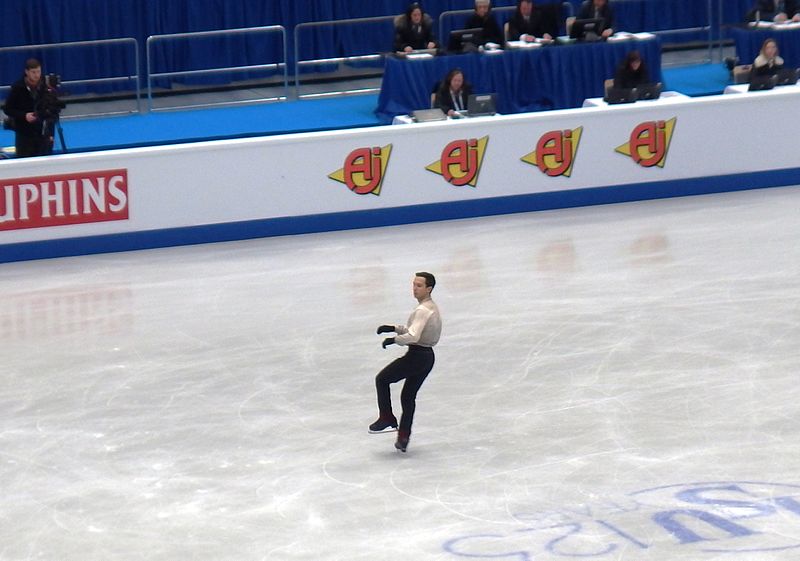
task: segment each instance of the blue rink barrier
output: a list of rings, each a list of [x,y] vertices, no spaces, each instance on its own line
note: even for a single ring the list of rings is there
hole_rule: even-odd
[[[295,217],[287,217],[137,232],[0,245],[0,263],[115,252],[129,251],[290,235],[390,226],[497,215],[649,200],[800,185],[800,167],[768,171],[592,188],[473,200],[415,205],[385,209],[320,214]]]

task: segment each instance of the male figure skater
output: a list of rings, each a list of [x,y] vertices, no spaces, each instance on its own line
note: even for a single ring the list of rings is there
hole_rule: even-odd
[[[398,427],[397,418],[393,415],[389,384],[405,379],[401,395],[402,413],[395,448],[405,453],[408,445],[416,403],[416,395],[433,366],[435,359],[433,349],[440,337],[441,329],[441,320],[438,308],[430,296],[436,282],[435,277],[427,272],[416,272],[413,281],[412,288],[413,296],[418,300],[418,305],[411,314],[406,325],[380,325],[377,330],[377,334],[396,332],[397,336],[385,338],[382,343],[384,350],[388,345],[395,344],[408,347],[407,353],[386,366],[376,377],[376,384],[379,418],[369,426],[369,431],[375,433]]]

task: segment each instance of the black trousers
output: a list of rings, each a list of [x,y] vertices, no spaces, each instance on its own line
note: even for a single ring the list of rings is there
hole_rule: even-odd
[[[15,140],[16,158],[48,155],[52,153],[52,145],[49,137],[45,136],[30,136],[17,134]]]
[[[389,385],[405,379],[401,394],[402,415],[399,425],[399,431],[410,434],[416,405],[416,396],[420,388],[433,367],[435,360],[433,348],[409,345],[407,353],[389,364],[376,376],[376,383],[378,406],[381,415],[392,412],[390,389]]]

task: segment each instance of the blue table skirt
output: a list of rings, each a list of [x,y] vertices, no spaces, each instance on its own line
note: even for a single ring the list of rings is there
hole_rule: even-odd
[[[768,38],[774,38],[779,48],[779,54],[784,60],[785,67],[800,67],[800,29],[779,30],[767,29],[733,28],[729,30],[735,44],[736,54],[739,58],[741,64],[752,64],[759,52],[764,41]]]
[[[498,54],[468,54],[413,60],[394,58],[387,59],[376,113],[381,122],[388,123],[394,116],[429,107],[432,88],[453,68],[461,68],[476,93],[497,93],[497,109],[502,115],[542,110],[580,107],[586,98],[603,96],[603,80],[613,77],[616,67],[629,51],[638,49],[647,65],[653,81],[662,81],[659,38],[649,40],[577,44],[550,46],[533,49],[508,50]]]

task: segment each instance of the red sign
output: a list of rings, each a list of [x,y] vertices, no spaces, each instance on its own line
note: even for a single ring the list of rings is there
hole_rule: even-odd
[[[129,203],[127,178],[127,169],[121,169],[36,177],[0,180],[0,231],[122,220],[127,220]]]
[[[470,139],[468,140],[458,140],[450,143],[443,149],[441,162],[442,174],[446,181],[456,186],[462,186],[471,183],[474,179],[479,168],[478,159],[478,139]],[[458,169],[459,175],[455,175],[451,169],[451,165]]]
[[[360,148],[352,151],[345,159],[344,166],[327,176],[334,180],[343,183],[353,192],[360,195],[369,194],[380,195],[381,188],[385,175],[391,150],[391,144],[383,147]]]

